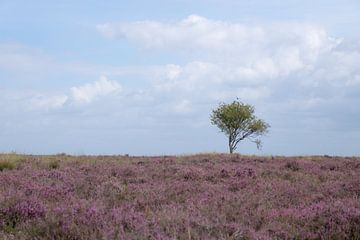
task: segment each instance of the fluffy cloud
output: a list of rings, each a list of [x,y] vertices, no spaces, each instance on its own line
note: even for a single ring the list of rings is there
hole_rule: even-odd
[[[257,59],[266,59],[266,57],[273,57],[275,61],[279,61],[295,67],[298,65],[297,61],[310,61],[316,58],[319,54],[332,48],[339,43],[339,39],[329,37],[324,28],[312,24],[296,23],[285,23],[254,25],[211,20],[197,15],[192,15],[178,22],[168,22],[144,21],[125,23],[106,23],[97,26],[98,31],[107,37],[114,38],[125,38],[130,42],[146,48],[167,49],[177,50],[204,51],[211,54],[219,53],[227,58],[236,58],[242,62],[252,62]]]
[[[56,95],[42,95],[38,94],[30,97],[30,110],[50,110],[59,109],[68,105],[70,106],[73,105],[77,106],[91,103],[96,100],[103,97],[116,95],[122,92],[122,86],[118,82],[114,81],[108,80],[106,76],[101,76],[99,80],[94,82],[85,84],[80,86],[70,88],[70,92],[68,94]]]
[[[191,61],[182,65],[172,63],[164,66],[157,72],[157,77],[153,82],[153,87],[158,91],[169,92],[173,91],[182,92],[191,92],[202,91],[209,96],[220,96],[228,92],[232,98],[237,93],[247,99],[257,99],[270,96],[279,81],[295,81],[299,75],[307,76],[304,82],[320,74],[315,71],[322,68],[319,63],[325,66],[327,57],[336,57],[337,52],[336,48],[340,46],[342,40],[329,36],[324,28],[313,24],[292,22],[288,23],[246,24],[212,20],[196,15],[192,15],[182,20],[173,22],[144,21],[125,23],[106,23],[97,26],[98,31],[107,37],[115,39],[123,38],[140,47],[168,51],[172,53],[186,54],[190,57]],[[356,83],[356,80],[350,80],[348,84]]]
[[[74,103],[90,103],[94,100],[100,97],[103,97],[109,95],[116,94],[122,91],[122,88],[120,84],[114,81],[112,81],[108,80],[106,76],[101,76],[99,80],[93,83],[89,83],[78,87],[72,87],[71,90],[71,96]]]
[[[315,132],[320,129],[328,131],[354,130],[358,128],[355,123],[360,118],[360,114],[356,107],[360,104],[360,65],[360,45],[356,42],[330,36],[324,27],[310,23],[293,22],[248,24],[212,20],[200,16],[192,15],[182,20],[170,22],[148,21],[121,23],[108,23],[97,26],[98,31],[106,37],[113,39],[124,39],[143,50],[143,54],[165,53],[173,57],[174,61],[162,66],[155,66],[149,76],[152,82],[150,93],[154,98],[172,105],[172,112],[200,116],[207,116],[210,108],[220,101],[230,101],[237,97],[244,101],[255,104],[263,116],[271,122],[273,132],[285,130],[291,132],[295,129],[307,129]]]

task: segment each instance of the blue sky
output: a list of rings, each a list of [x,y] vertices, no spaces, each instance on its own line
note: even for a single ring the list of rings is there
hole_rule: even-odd
[[[182,154],[202,152],[227,152],[226,137],[210,124],[209,115],[219,102],[229,102],[237,98],[255,106],[257,115],[272,125],[269,134],[263,138],[263,147],[260,152],[252,142],[239,143],[238,152],[249,154],[297,155],[301,154],[360,155],[360,31],[360,3],[356,1],[259,1],[218,0],[130,1],[37,1],[1,0],[0,8],[0,151],[41,154],[64,152],[74,154],[122,154],[141,155]]]

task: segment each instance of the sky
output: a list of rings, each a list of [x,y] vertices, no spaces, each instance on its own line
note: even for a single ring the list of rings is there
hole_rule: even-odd
[[[150,1],[140,0],[124,1],[76,0],[50,1],[0,0],[0,152],[14,152],[32,154],[53,154],[57,153],[84,154],[170,155],[228,151],[226,136],[210,123],[210,112],[222,102],[227,103],[237,99],[254,106],[256,115],[270,124],[269,133],[262,138],[263,146],[259,151],[254,143],[245,140],[239,144],[237,151],[244,154],[271,155],[336,155],[359,156],[360,150],[360,2],[356,0],[323,0],[315,1],[301,0],[192,0]]]

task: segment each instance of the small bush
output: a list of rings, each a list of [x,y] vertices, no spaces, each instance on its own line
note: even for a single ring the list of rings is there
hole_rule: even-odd
[[[53,160],[49,162],[49,168],[52,169],[58,169],[60,166],[60,162],[57,160]]]
[[[15,168],[16,166],[17,165],[13,162],[7,161],[0,161],[0,171],[9,170],[11,170]]]
[[[299,163],[294,161],[291,161],[287,162],[285,166],[286,168],[291,170],[294,171],[299,171],[301,169]]]

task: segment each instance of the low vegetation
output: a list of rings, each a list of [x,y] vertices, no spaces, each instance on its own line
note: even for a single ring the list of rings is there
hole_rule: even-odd
[[[16,165],[15,164],[15,163],[7,161],[0,161],[0,171],[9,170],[14,169]]]
[[[63,154],[52,156],[18,156],[21,161],[0,156],[1,161],[17,167],[4,167],[0,173],[0,239],[162,239],[360,239],[360,158],[318,157],[248,157],[234,154],[230,155],[215,154],[174,157],[169,156],[157,157],[98,156],[94,157],[79,156],[73,157]]]

